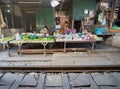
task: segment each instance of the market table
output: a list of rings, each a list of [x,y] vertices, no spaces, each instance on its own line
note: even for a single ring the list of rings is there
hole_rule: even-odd
[[[4,48],[6,47],[4,46],[7,46],[8,52],[9,57],[10,55],[10,47],[9,42],[15,39],[14,37],[10,36],[8,37],[7,37],[0,39],[0,43],[3,44]]]
[[[21,49],[22,44],[24,44],[24,43],[41,43],[44,46],[44,57],[46,55],[46,46],[48,43],[54,43],[54,39],[51,40],[44,39],[44,40],[26,40],[26,41],[25,40],[13,40],[13,41],[10,41],[10,44],[15,44],[18,45],[19,48],[19,52]],[[20,55],[22,56],[22,52],[20,52]],[[10,51],[9,51],[10,52]],[[10,54],[10,53],[9,54]]]
[[[92,47],[91,50],[94,51],[95,43],[98,41],[103,41],[101,40],[72,40],[60,39],[62,40],[56,39],[56,42],[64,42],[64,52],[66,52],[66,50],[67,46],[66,48],[67,43],[92,43]]]
[[[114,33],[106,33],[102,34],[97,34],[98,37],[103,37],[103,38],[105,42],[107,38],[112,37],[116,34]]]

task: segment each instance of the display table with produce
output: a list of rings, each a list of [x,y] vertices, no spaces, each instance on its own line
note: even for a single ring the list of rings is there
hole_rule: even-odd
[[[91,43],[92,44],[91,51],[93,52],[94,51],[95,43],[99,41],[103,41],[101,40],[63,40],[65,39],[57,41],[55,42],[64,42],[64,52],[66,52],[68,42],[69,43]]]
[[[97,34],[97,36],[102,37],[104,40],[105,41],[110,37],[112,37],[116,34],[114,33],[106,33],[102,34]]]
[[[44,48],[44,55],[46,55],[46,45],[50,43],[63,42],[64,44],[64,52],[66,52],[68,42],[69,43],[84,43],[82,44],[87,43],[91,43],[92,45],[91,50],[94,51],[94,47],[96,42],[99,41],[103,41],[103,38],[101,37],[96,36],[98,35],[90,34],[84,34],[80,33],[72,34],[60,34],[56,36],[46,36],[38,34],[30,34],[26,33],[24,34],[19,34],[14,37],[6,37],[2,39],[1,38],[1,43],[7,43],[9,51],[8,49],[8,51],[9,57],[10,55],[10,46],[8,45],[13,44],[14,44],[18,46],[19,48],[20,55],[22,56],[22,45],[25,44],[29,44],[34,43],[32,44],[36,43],[34,44],[38,43],[42,44]]]
[[[6,37],[2,39],[1,40],[0,42],[3,43],[7,43],[8,47],[8,51],[9,57],[11,53],[10,52],[10,44],[14,44],[18,46],[19,47],[19,51],[22,51],[21,46],[25,43],[39,43],[43,45],[44,47],[44,55],[46,55],[46,45],[49,43],[54,43],[54,37],[52,36],[38,36],[34,34],[20,34],[22,35],[18,35],[15,37]],[[22,52],[20,52],[21,57],[22,56]]]
[[[10,37],[5,37],[1,39],[0,38],[0,42],[4,47],[4,49],[6,45],[8,49],[8,54],[10,57],[10,47],[9,42],[15,39],[13,36],[8,36]]]
[[[91,49],[93,53],[95,45],[95,43],[99,41],[103,41],[103,38],[101,37],[99,37],[95,35],[89,34],[91,35],[87,34],[85,35],[77,33],[78,34],[74,34],[70,35],[72,34],[66,35],[60,35],[56,37],[55,42],[63,42],[64,44],[64,52],[66,52],[68,42],[69,43],[91,43],[92,45]]]
[[[21,50],[22,51],[21,48],[22,44],[27,43],[41,43],[44,47],[44,55],[46,55],[46,45],[49,43],[54,43],[54,38],[48,37],[40,37],[36,39],[24,39],[24,38],[20,40],[16,40],[10,41],[11,44],[15,44],[18,45],[19,49],[19,52]],[[22,53],[21,51],[20,54],[22,57]]]

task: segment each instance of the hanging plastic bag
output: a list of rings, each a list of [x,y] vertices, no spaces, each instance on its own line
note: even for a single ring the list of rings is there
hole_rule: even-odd
[[[118,28],[118,27],[115,23],[115,21],[112,27],[112,30],[117,30]]]

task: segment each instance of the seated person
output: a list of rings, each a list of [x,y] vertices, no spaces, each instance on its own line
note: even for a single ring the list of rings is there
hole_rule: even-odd
[[[74,34],[76,32],[74,28],[73,29],[71,25],[69,30],[71,34]]]
[[[57,30],[57,32],[60,32],[61,28],[60,22],[58,21],[57,21],[55,26],[55,30]]]
[[[45,35],[45,34],[49,34],[48,29],[48,28],[49,27],[45,26],[40,30],[40,34],[41,33]]]
[[[59,30],[55,30],[54,34],[52,35],[57,36],[60,34]]]
[[[64,29],[64,33],[67,34],[71,33],[70,32],[69,29],[69,25],[67,21],[65,21]]]
[[[55,31],[55,27],[53,26],[52,25],[49,29],[49,34],[52,35],[53,35],[53,34]]]
[[[73,29],[71,25],[70,28],[67,27],[64,32],[66,34],[74,34],[75,33],[75,29],[74,28]]]

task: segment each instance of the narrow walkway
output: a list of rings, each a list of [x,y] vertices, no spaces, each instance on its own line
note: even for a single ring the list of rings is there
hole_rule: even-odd
[[[36,67],[45,66],[49,66],[62,65],[60,66],[64,65],[81,66],[97,66],[114,65],[120,65],[120,52],[118,51],[114,52],[116,51],[110,52],[100,52],[102,51],[93,53],[85,52],[65,52],[67,53],[59,52],[51,54],[47,54],[45,57],[43,54],[24,54],[21,58],[21,56],[14,52],[11,54],[14,56],[10,57],[7,55],[7,51],[4,51],[0,53],[0,66],[23,66],[21,67],[28,66],[38,66]]]

